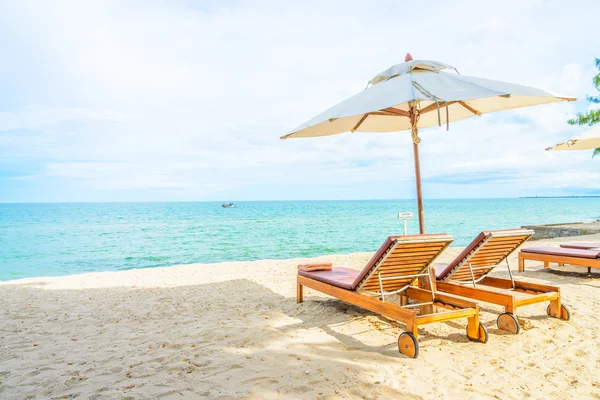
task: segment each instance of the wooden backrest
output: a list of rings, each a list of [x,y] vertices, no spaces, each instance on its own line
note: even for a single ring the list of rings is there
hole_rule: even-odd
[[[481,233],[438,275],[438,279],[442,281],[456,280],[457,281],[471,281],[473,277],[478,280],[489,273],[494,268],[505,260],[526,241],[534,234],[534,230],[524,229],[513,229],[509,230],[486,231]],[[473,268],[473,276],[471,274],[471,268]]]
[[[423,273],[446,248],[450,245],[454,238],[445,234],[429,234],[425,235],[396,236],[389,237],[384,244],[374,256],[361,273],[357,279],[357,292],[381,293],[379,275],[383,278],[394,278],[382,281],[384,292],[393,292],[413,283],[417,278],[410,275]]]

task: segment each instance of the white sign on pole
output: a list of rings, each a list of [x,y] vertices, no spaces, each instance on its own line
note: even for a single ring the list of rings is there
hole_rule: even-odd
[[[413,213],[411,212],[399,212],[398,214],[398,218],[403,220],[404,230],[404,235],[407,235],[407,219],[412,219],[413,217]]]

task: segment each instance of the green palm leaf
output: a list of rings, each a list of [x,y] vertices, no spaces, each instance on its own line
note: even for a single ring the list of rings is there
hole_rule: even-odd
[[[575,118],[570,119],[567,122],[572,125],[586,125],[590,126],[595,124],[600,123],[600,109],[596,109],[594,110],[589,110],[584,113],[578,113]],[[596,89],[600,92],[600,58],[595,58],[595,64],[598,70],[598,74],[593,78],[593,83]],[[596,96],[587,96],[587,100],[592,103],[600,103],[600,95]],[[600,148],[594,149],[592,157],[600,156]]]

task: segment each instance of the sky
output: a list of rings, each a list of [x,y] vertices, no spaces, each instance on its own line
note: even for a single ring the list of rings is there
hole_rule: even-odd
[[[600,1],[518,1],[488,2],[457,0],[450,2],[358,1],[174,1],[41,1],[0,0],[0,202],[161,201],[211,201],[415,198],[411,137],[409,132],[344,134],[321,138],[278,140],[282,135],[331,106],[364,89],[369,78],[392,65],[402,62],[407,51],[417,59],[439,60],[456,67],[460,73],[533,86],[581,99],[573,103],[559,103],[491,114],[452,123],[449,132],[437,127],[421,130],[421,159],[424,198],[458,198],[576,195],[600,195],[600,159],[591,159],[591,152],[544,152],[545,148],[581,133],[585,128],[568,126],[566,120],[589,107],[584,95],[593,94],[594,58],[600,56],[597,29]]]

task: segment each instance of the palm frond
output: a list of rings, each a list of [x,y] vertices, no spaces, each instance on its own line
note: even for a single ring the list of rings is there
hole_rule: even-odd
[[[575,118],[570,119],[566,122],[571,125],[586,125],[590,126],[595,124],[600,123],[600,108],[595,110],[590,110],[584,113],[578,113]],[[593,77],[593,83],[596,89],[600,92],[600,58],[595,58],[595,65],[599,71],[597,75]],[[600,104],[600,95],[595,96],[591,96],[587,95],[586,98],[590,103]]]
[[[586,125],[590,126],[595,124],[600,123],[600,108],[595,110],[590,110],[585,113],[578,113],[575,118],[571,119],[567,121],[570,125]]]

